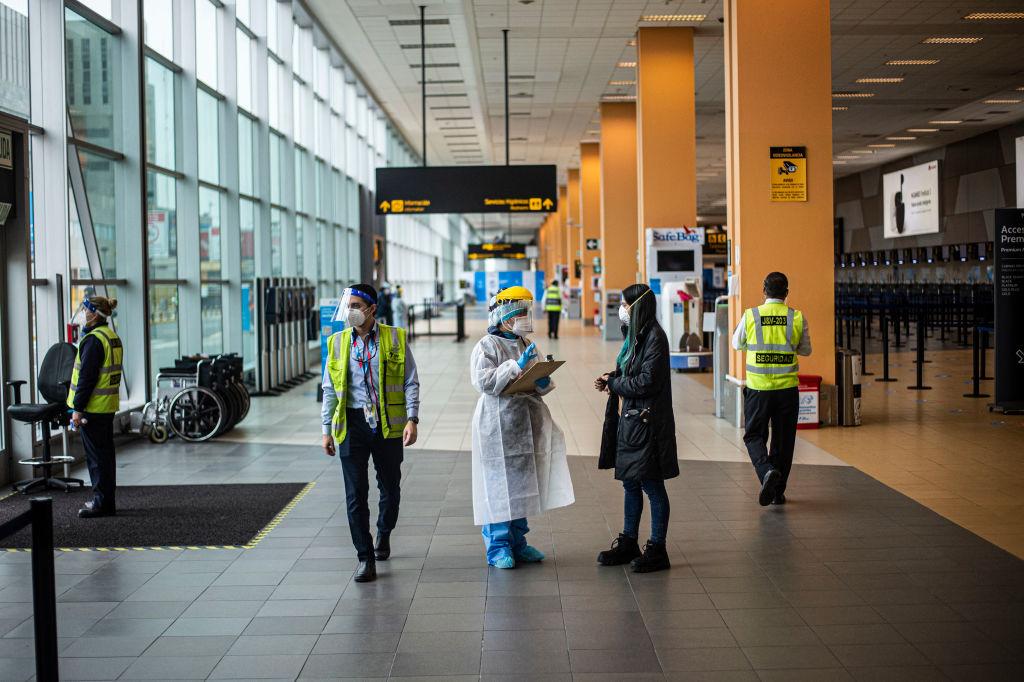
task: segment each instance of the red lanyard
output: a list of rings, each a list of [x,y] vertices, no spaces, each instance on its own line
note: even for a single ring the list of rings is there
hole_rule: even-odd
[[[373,352],[364,358],[363,353],[357,348],[358,334],[354,332],[352,345],[355,352],[356,350],[356,359],[359,364],[360,368],[364,373],[364,382],[368,395],[375,409],[378,402],[376,394],[373,387],[372,366],[372,359],[378,355],[379,347],[375,344],[372,346]],[[372,331],[363,345],[364,349],[369,348],[372,341]]]

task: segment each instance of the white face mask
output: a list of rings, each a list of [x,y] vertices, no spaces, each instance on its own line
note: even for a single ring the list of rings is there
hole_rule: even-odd
[[[517,318],[514,320],[512,332],[521,337],[533,332],[533,325],[532,320],[527,317]]]
[[[350,308],[347,310],[346,317],[349,325],[353,327],[358,327],[363,325],[366,320],[366,315],[361,309]]]
[[[623,304],[619,306],[618,314],[618,318],[622,324],[628,326],[630,322],[630,318],[629,309]]]

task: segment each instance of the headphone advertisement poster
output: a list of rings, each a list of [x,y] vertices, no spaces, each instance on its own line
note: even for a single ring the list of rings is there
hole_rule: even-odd
[[[931,161],[920,165],[885,174],[883,178],[883,237],[890,238],[936,233],[940,231],[939,178],[939,161]]]

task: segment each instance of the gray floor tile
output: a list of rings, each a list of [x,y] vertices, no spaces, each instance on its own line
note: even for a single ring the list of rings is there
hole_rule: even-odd
[[[292,616],[288,617],[257,617],[252,619],[246,627],[242,634],[247,635],[275,635],[298,634],[319,634],[323,632],[328,622],[328,616]]]
[[[570,650],[569,654],[572,673],[610,673],[614,674],[631,673],[660,673],[662,669],[653,650],[634,649],[628,650]]]
[[[123,657],[107,658],[89,657],[87,658],[61,658],[58,662],[61,678],[65,680],[113,680],[118,678],[133,661],[133,658]]]
[[[154,642],[156,635],[149,637],[84,637],[76,639],[65,649],[61,653],[65,656],[71,658],[79,658],[96,657],[103,658],[126,657],[138,657]]]
[[[135,660],[123,673],[123,678],[133,680],[206,680],[221,659],[221,656],[145,656]]]
[[[841,667],[839,662],[826,646],[820,645],[806,645],[802,646],[777,646],[743,647],[743,651],[754,669],[758,670],[765,669],[830,668]]]
[[[293,679],[298,676],[306,661],[306,655],[265,655],[263,656],[227,656],[223,657],[210,675],[210,679]]]
[[[377,632],[373,633],[343,634],[328,634],[320,635],[312,651],[312,655],[350,653],[390,653],[396,651],[402,635],[398,633],[388,633]]]
[[[197,636],[220,635],[238,635],[242,633],[252,619],[247,617],[237,618],[225,618],[208,617],[204,618],[179,618],[165,631],[164,636]]]
[[[238,638],[226,654],[230,656],[290,655],[302,655],[310,653],[319,636],[310,634],[302,635],[294,634],[292,635],[243,635]]]
[[[567,650],[553,651],[533,652],[528,656],[519,651],[485,651],[482,656],[481,670],[485,674],[498,674],[513,670],[519,675],[524,676],[540,674],[563,673],[570,672],[569,656]]]
[[[416,653],[397,653],[391,673],[395,677],[426,676],[469,675],[478,674],[480,670],[481,652],[477,650],[472,652],[466,651]]]
[[[144,656],[173,657],[180,657],[185,658],[194,657],[221,656],[227,653],[237,637],[231,636],[179,636],[174,637],[161,637],[155,640],[145,652]]]
[[[650,636],[655,647],[660,651],[664,649],[692,648],[727,647],[736,647],[738,642],[729,628],[721,627],[711,628],[669,628],[650,631]]]
[[[480,651],[483,637],[482,631],[462,631],[446,632],[442,631],[428,632],[419,632],[405,631],[402,636],[398,648],[398,653],[422,653],[450,651],[455,652],[465,652]]]
[[[711,648],[658,649],[658,656],[665,671],[682,672],[717,671],[734,670],[746,670],[750,668],[750,664],[740,648],[736,647],[709,647]]]

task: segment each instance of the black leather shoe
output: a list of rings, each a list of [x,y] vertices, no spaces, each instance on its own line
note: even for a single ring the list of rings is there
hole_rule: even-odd
[[[774,496],[771,502],[772,505],[782,505],[786,504],[786,499],[784,493],[778,491]]]
[[[377,576],[374,559],[360,562],[355,572],[354,581],[361,583],[376,581]]]
[[[87,503],[84,507],[79,510],[78,515],[81,518],[94,518],[112,516],[116,516],[116,511],[103,509],[91,505]]]
[[[781,482],[781,472],[775,469],[771,469],[764,477],[758,499],[760,506],[768,506],[775,495],[777,487]]]
[[[375,546],[374,553],[377,561],[387,561],[389,558],[391,553],[390,540],[390,533],[379,533]]]

